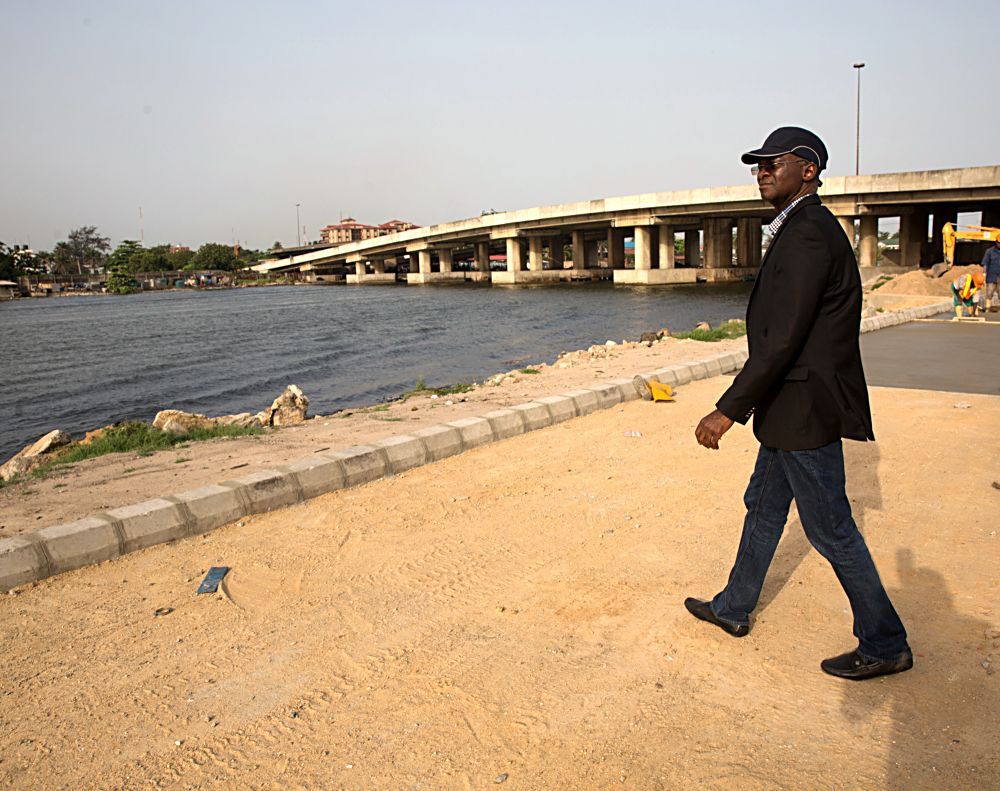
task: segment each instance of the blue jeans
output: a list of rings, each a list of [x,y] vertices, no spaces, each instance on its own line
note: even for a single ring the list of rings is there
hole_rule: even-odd
[[[814,548],[830,562],[850,602],[854,618],[854,631],[861,653],[873,658],[891,659],[909,650],[903,625],[885,591],[865,542],[854,521],[846,494],[843,452],[841,440],[816,449],[796,451],[778,450],[761,445],[754,470],[744,497],[747,512],[737,556],[726,587],[711,601],[711,608],[720,619],[736,624],[748,624],[750,614],[756,606],[766,575],[785,525],[791,501],[795,499],[806,536]]]

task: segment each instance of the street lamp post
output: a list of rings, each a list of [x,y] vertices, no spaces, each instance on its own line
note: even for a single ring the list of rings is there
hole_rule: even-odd
[[[853,66],[857,72],[857,90],[856,95],[857,97],[856,108],[856,175],[859,175],[860,147],[860,96],[861,70],[866,64],[862,62],[860,63],[854,63]]]
[[[297,237],[297,246],[301,246],[301,227],[299,213],[299,209],[300,203],[295,203],[296,211]]]

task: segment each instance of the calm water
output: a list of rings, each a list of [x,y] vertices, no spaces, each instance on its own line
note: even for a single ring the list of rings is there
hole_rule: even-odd
[[[558,353],[612,340],[635,339],[643,332],[660,328],[689,329],[700,320],[715,322],[743,315],[751,284],[639,288],[597,284],[530,288],[452,287],[288,287],[206,292],[162,292],[123,297],[54,298],[0,302],[0,462],[54,427],[78,433],[127,418],[150,420],[159,409],[174,408],[213,415],[261,410],[290,383],[298,384],[308,396],[313,415],[376,402],[410,388],[422,376],[430,387],[475,380],[515,366],[554,361]]]

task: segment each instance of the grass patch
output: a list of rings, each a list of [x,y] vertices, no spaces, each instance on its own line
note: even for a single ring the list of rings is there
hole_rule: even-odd
[[[174,464],[180,464],[185,463],[189,461],[191,461],[191,459],[186,457],[180,457],[176,459],[175,460]]]
[[[519,373],[527,375],[539,374],[541,371],[535,368],[528,367],[519,370]]]
[[[682,339],[688,338],[700,341],[714,342],[724,340],[742,337],[746,335],[746,326],[744,320],[730,320],[721,324],[710,330],[701,330],[697,329],[687,332],[674,333],[673,337]]]
[[[64,488],[69,484],[61,483],[56,483],[58,484],[54,484],[53,489],[57,489]]]
[[[884,275],[880,275],[878,282],[872,285],[871,288],[872,291],[876,290],[887,283],[894,279],[894,276]]]
[[[413,397],[429,395],[435,395],[442,396],[470,392],[473,388],[472,384],[462,383],[436,388],[428,388],[423,377],[420,377],[417,381],[415,386],[412,390],[406,391],[399,397],[400,401],[404,402]]]
[[[140,456],[149,456],[156,452],[177,446],[188,447],[188,443],[223,437],[235,437],[261,434],[263,429],[251,427],[221,426],[196,430],[184,435],[175,435],[138,422],[126,422],[108,428],[98,438],[87,444],[76,442],[55,453],[52,459],[34,468],[31,472],[32,477],[40,478],[63,466],[109,454],[133,452]]]

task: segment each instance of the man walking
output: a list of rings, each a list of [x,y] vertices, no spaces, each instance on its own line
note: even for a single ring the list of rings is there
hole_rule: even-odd
[[[760,451],[744,498],[747,510],[737,556],[726,587],[709,602],[689,597],[684,604],[692,614],[736,637],[745,636],[794,497],[808,541],[830,562],[849,599],[853,613],[857,649],[821,662],[822,669],[831,675],[858,680],[907,670],[913,665],[904,627],[885,591],[864,540],[853,519],[846,494],[842,439],[874,440],[869,404],[859,347],[859,331],[862,297],[859,273],[852,247],[841,227],[817,196],[820,172],[827,166],[827,150],[818,136],[798,127],[781,127],[770,134],[761,148],[743,154],[742,162],[752,164],[761,196],[779,212],[769,228],[772,238],[747,307],[749,360],[712,411],[695,429],[699,444],[717,450],[720,438],[737,422],[745,424],[752,414]]]

